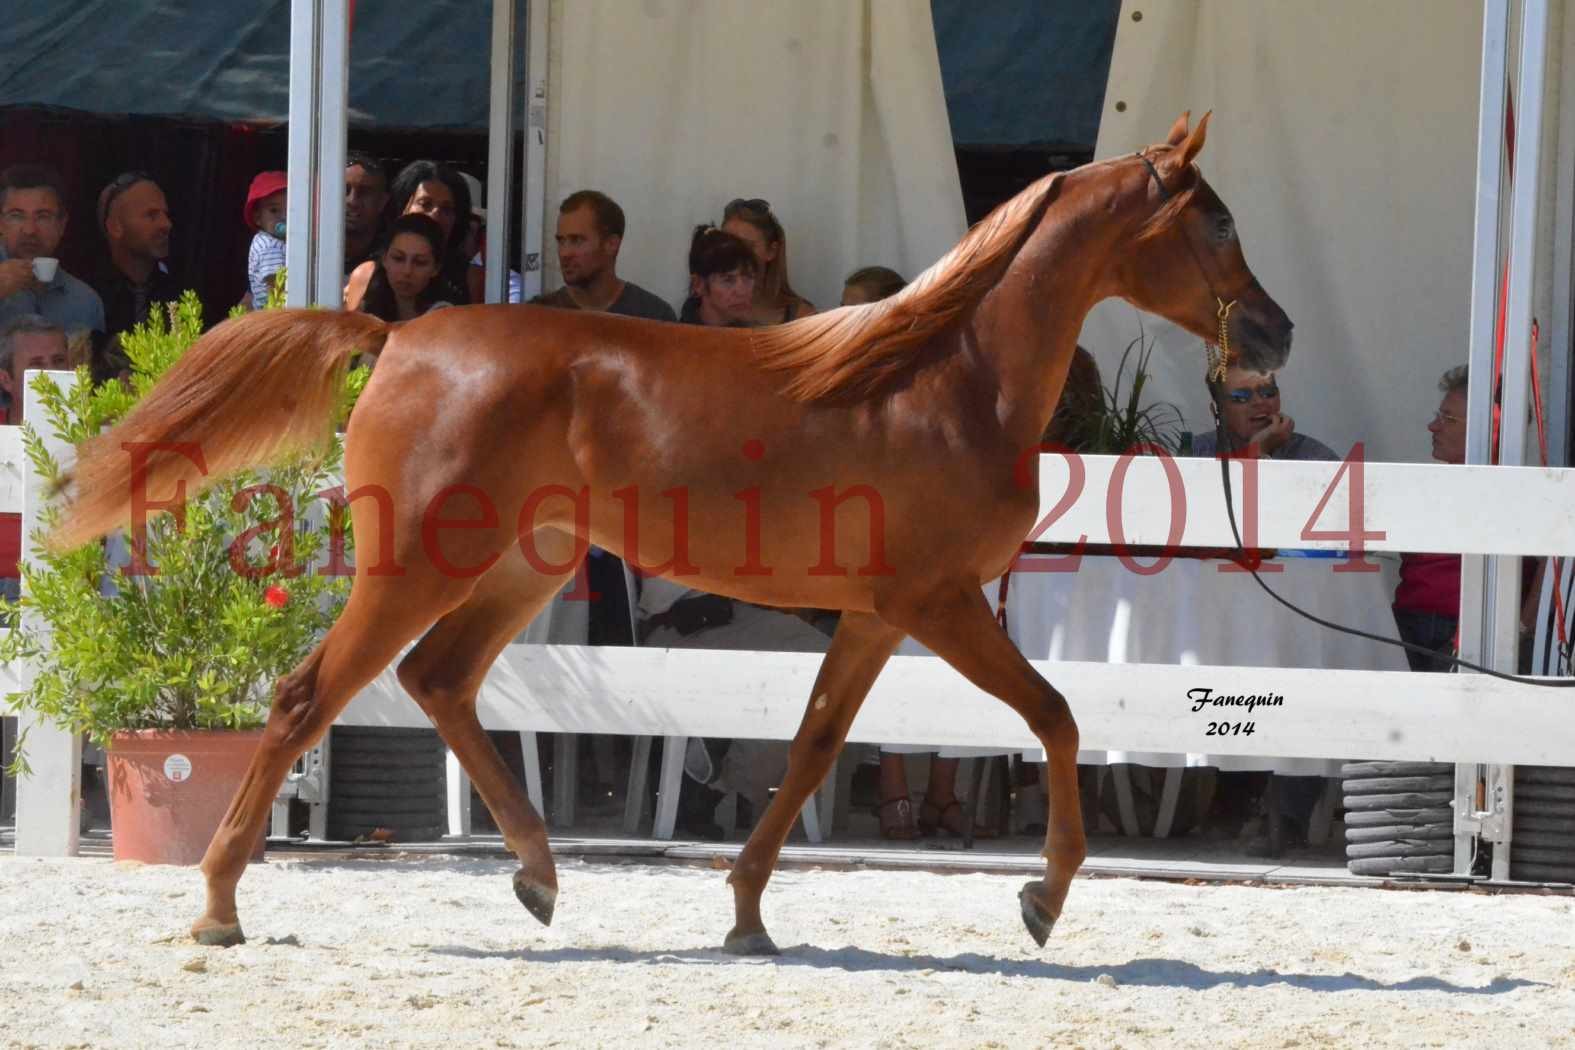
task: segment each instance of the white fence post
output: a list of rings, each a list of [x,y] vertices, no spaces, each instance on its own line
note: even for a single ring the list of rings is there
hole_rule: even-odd
[[[36,856],[70,856],[78,853],[82,746],[80,736],[57,728],[27,711],[18,711],[19,731],[25,734],[27,759],[32,775],[19,778],[17,787],[16,854]],[[20,464],[23,478],[22,525],[24,564],[31,567],[40,561],[32,536],[47,502],[43,479],[38,477],[24,457]],[[25,374],[25,418],[32,421],[56,462],[66,462],[72,455],[71,446],[56,436],[47,424],[44,410],[32,385],[33,371]],[[55,382],[67,393],[75,387],[74,373],[50,372]],[[32,687],[33,669],[26,666],[18,669],[22,690]],[[41,627],[31,612],[25,617],[29,630]]]

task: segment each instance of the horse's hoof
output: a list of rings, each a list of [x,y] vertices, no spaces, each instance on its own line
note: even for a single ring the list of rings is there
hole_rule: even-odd
[[[522,867],[513,875],[513,886],[517,897],[529,913],[544,926],[550,926],[554,914],[557,890],[533,880]]]
[[[1038,895],[1043,888],[1040,882],[1028,882],[1020,889],[1019,896],[1022,919],[1029,933],[1039,947],[1043,948],[1047,942],[1056,920],[1039,902]]]
[[[724,942],[723,950],[730,954],[742,956],[776,956],[781,954],[768,934],[762,931],[745,934],[730,932]]]
[[[216,947],[230,947],[244,944],[246,940],[239,923],[220,923],[204,918],[197,921],[191,928],[191,936],[200,945]]]

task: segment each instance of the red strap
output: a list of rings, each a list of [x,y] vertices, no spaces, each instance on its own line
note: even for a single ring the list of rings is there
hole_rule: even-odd
[[[1009,567],[1002,575],[999,582],[996,616],[997,621],[1004,631],[1007,627],[1007,603],[1011,571]]]

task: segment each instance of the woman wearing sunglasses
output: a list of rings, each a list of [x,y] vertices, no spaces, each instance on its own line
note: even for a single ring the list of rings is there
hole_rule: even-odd
[[[1206,380],[1212,397],[1211,413],[1224,431],[1230,454],[1254,454],[1280,460],[1337,460],[1342,458],[1322,442],[1296,431],[1294,419],[1282,413],[1280,389],[1274,374],[1248,371],[1234,366],[1228,369],[1223,381]],[[1217,433],[1212,431],[1185,435],[1181,451],[1183,455],[1212,456],[1219,454]]]

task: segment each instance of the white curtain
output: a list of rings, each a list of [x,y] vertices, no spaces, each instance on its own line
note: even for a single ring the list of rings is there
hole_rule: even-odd
[[[552,11],[544,288],[561,285],[550,240],[559,200],[579,188],[599,188],[621,204],[629,222],[619,261],[619,274],[676,303],[687,292],[687,247],[695,223],[720,221],[725,203],[737,197],[767,199],[787,230],[791,283],[821,308],[837,305],[846,273],[868,264],[888,265],[910,279],[956,242],[965,226],[928,0],[795,0],[791,4],[726,0],[555,0]]]
[[[1480,3],[1431,0],[1157,0],[1123,5],[1096,153],[1103,159],[1160,141],[1181,110],[1214,112],[1200,166],[1236,218],[1250,267],[1296,323],[1294,347],[1283,375],[1284,410],[1307,432],[1342,453],[1363,439],[1369,460],[1429,460],[1427,424],[1441,396],[1434,385],[1442,370],[1467,360],[1482,12]],[[1146,315],[1148,333],[1156,338],[1154,397],[1179,404],[1193,430],[1210,426],[1199,340]],[[1138,314],[1123,302],[1097,308],[1082,335],[1109,380],[1122,348],[1138,334]],[[1537,308],[1547,337],[1548,300],[1544,283]],[[1552,48],[1550,82],[1558,83],[1556,42]]]

